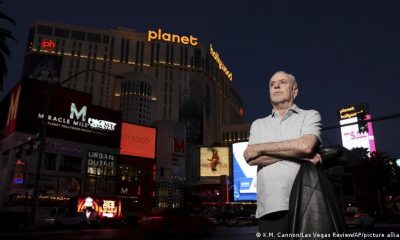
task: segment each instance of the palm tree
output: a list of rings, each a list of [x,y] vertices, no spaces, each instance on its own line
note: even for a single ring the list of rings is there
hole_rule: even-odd
[[[6,44],[6,40],[8,39],[17,40],[11,35],[11,31],[8,30],[4,28],[0,27],[0,91],[1,89],[2,91],[3,87],[4,78],[7,73],[6,59],[6,55],[8,58],[10,55],[10,51]],[[6,20],[15,26],[15,21],[11,18],[0,11],[0,20]],[[2,1],[0,1],[1,5]]]

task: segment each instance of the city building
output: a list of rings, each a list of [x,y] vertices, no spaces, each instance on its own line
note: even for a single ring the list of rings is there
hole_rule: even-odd
[[[239,142],[245,142],[249,140],[251,124],[237,124],[233,125],[223,126],[221,129],[221,137],[222,141],[221,142],[223,146],[231,146],[232,143]]]
[[[104,30],[38,20],[30,27],[23,75],[29,78],[58,83],[68,78],[72,78],[62,86],[91,94],[93,104],[122,112],[122,120],[129,123],[157,127],[157,147],[156,170],[158,175],[156,187],[156,206],[177,206],[182,204],[183,194],[174,194],[183,191],[184,182],[195,182],[200,180],[200,146],[217,146],[225,143],[221,129],[229,125],[243,124],[243,101],[232,85],[232,73],[223,62],[218,53],[210,43],[204,42],[193,34],[181,34],[171,33],[164,29],[150,29],[144,32],[138,32],[132,29],[119,27],[111,30]],[[180,153],[175,152],[164,155],[162,144],[171,139],[178,145],[183,141],[185,151]],[[178,124],[186,136],[179,136],[179,140],[163,135],[159,129],[169,129]],[[178,155],[181,162],[179,174],[171,174]],[[246,132],[240,132],[240,136],[245,138]],[[165,176],[160,176],[161,168]],[[115,75],[124,76],[116,79]]]
[[[93,104],[122,111],[123,120],[142,125],[148,125],[159,120],[172,120],[185,123],[187,128],[188,143],[209,145],[221,142],[220,130],[223,126],[242,123],[243,117],[243,105],[242,100],[238,93],[234,90],[232,82],[232,73],[225,65],[211,44],[202,42],[195,36],[170,33],[163,29],[150,29],[145,33],[121,27],[109,30],[103,30],[37,20],[30,28],[24,70],[24,75],[36,79],[56,82],[72,77],[73,79],[64,84],[65,87],[88,93],[92,95]],[[124,75],[125,79],[119,79],[104,73]]]
[[[48,207],[75,203],[71,199],[86,195],[94,197],[115,198],[115,191],[118,159],[121,134],[121,115],[119,111],[93,105],[91,95],[54,85],[49,86],[44,82],[31,79],[22,79],[1,102],[1,116],[0,121],[1,133],[0,148],[1,152],[0,161],[0,208],[8,208],[12,207],[25,209],[31,206],[31,200],[34,195],[34,189],[38,189],[39,207]],[[42,148],[38,137],[39,133],[43,134],[42,121],[45,116],[44,109],[46,101],[49,105],[47,121],[46,137]],[[48,99],[46,100],[44,90],[49,90]],[[38,168],[40,169],[39,186],[37,182]]]

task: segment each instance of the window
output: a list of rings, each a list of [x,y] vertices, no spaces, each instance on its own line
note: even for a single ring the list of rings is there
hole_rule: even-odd
[[[152,43],[151,46],[150,63],[150,65],[153,66],[154,62],[154,43]]]
[[[55,28],[54,35],[54,36],[59,37],[65,38],[69,38],[70,32],[70,30],[62,28]]]
[[[115,39],[113,36],[111,39],[110,57],[108,58],[113,59],[114,53],[114,47]]]
[[[129,58],[129,47],[130,43],[129,39],[126,39],[126,43],[125,56],[125,61],[123,62],[127,63]]]
[[[173,64],[174,62],[174,47],[175,46],[171,45],[170,54],[171,55],[170,58],[170,63]]]
[[[189,48],[185,47],[184,52],[184,65],[187,66],[188,64],[188,49]]]
[[[141,41],[141,45],[140,60],[140,64],[143,65],[144,51],[144,43],[145,42]],[[141,70],[142,72],[142,67]]]
[[[72,39],[76,40],[80,40],[84,41],[86,37],[86,33],[84,32],[78,31],[74,31],[73,29],[71,36]]]
[[[103,44],[108,44],[109,42],[109,36],[103,36]]]
[[[136,48],[135,63],[138,64],[139,62],[139,55],[140,47],[140,43],[141,42],[137,41]]]
[[[180,50],[180,65],[183,65],[183,48],[181,45]]]
[[[170,50],[170,46],[168,43],[166,46],[166,63],[169,64],[170,62],[170,61],[169,58],[170,60],[169,54],[170,56],[169,52]]]
[[[161,44],[157,43],[156,48],[156,60],[157,64],[159,61],[159,57],[160,53],[159,55],[160,49],[160,45]]]
[[[43,170],[56,170],[57,155],[56,154],[46,153],[45,152],[43,166]]]
[[[53,29],[52,27],[43,25],[38,25],[37,29],[37,33],[39,34],[46,35],[52,35]]]
[[[88,41],[90,42],[101,43],[101,36],[100,34],[88,33],[87,40]]]
[[[67,156],[63,156],[61,159],[60,164],[60,171],[71,172],[81,173],[81,167],[82,159],[78,157]]]
[[[120,56],[120,61],[121,63],[124,62],[124,53],[125,43],[125,39],[121,39],[121,43]]]

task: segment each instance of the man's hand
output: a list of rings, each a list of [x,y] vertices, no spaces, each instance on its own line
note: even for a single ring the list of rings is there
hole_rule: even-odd
[[[322,165],[322,159],[319,153],[314,153],[316,154],[311,155],[313,156],[307,157],[302,158],[302,160],[311,162],[312,163],[315,165],[318,163],[321,163]]]
[[[259,157],[259,153],[257,149],[257,145],[255,144],[251,144],[253,145],[248,145],[248,146],[244,152],[244,155],[243,155],[246,161],[247,162],[248,162],[252,159],[255,159],[258,155]]]

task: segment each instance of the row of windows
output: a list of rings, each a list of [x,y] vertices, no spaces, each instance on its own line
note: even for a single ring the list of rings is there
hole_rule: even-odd
[[[95,33],[85,32],[74,30],[64,29],[66,28],[55,27],[44,25],[38,25],[37,28],[37,33],[39,34],[58,37],[83,41],[87,41],[91,42],[107,44],[109,43],[109,38],[111,38],[107,35],[103,35]]]
[[[45,153],[43,165],[43,170],[57,171],[70,172],[81,173],[82,163],[82,159],[78,157],[65,156],[49,153]]]
[[[37,25],[37,33],[52,36],[66,38],[70,38],[76,40],[107,44],[108,44],[111,36],[92,33],[66,29],[62,28],[43,25]],[[201,56],[201,48],[194,48],[194,54],[190,59],[190,66],[192,67],[206,69],[218,82],[223,80],[222,74],[216,61],[210,61],[210,56],[207,52],[205,59]],[[128,63],[130,44],[130,39],[121,39],[121,45],[120,62]],[[160,61],[160,43],[151,43],[151,54],[150,65],[153,65],[154,62],[159,63]],[[145,45],[143,41],[137,41],[136,46],[136,58],[135,63],[138,64],[143,65],[144,51]],[[166,44],[165,53],[165,64],[174,64],[174,45]],[[188,47],[180,46],[180,65],[188,66]],[[114,37],[111,37],[111,42],[112,48],[110,54],[113,57]]]
[[[122,89],[122,94],[125,95],[136,94],[148,97],[150,98],[151,96],[152,90],[152,86],[142,81],[134,81],[130,80],[132,81],[125,81],[123,82],[121,87]]]
[[[249,135],[248,131],[244,130],[245,131],[239,131],[223,132],[222,135],[222,139],[224,142],[241,141],[246,141],[249,139]]]

